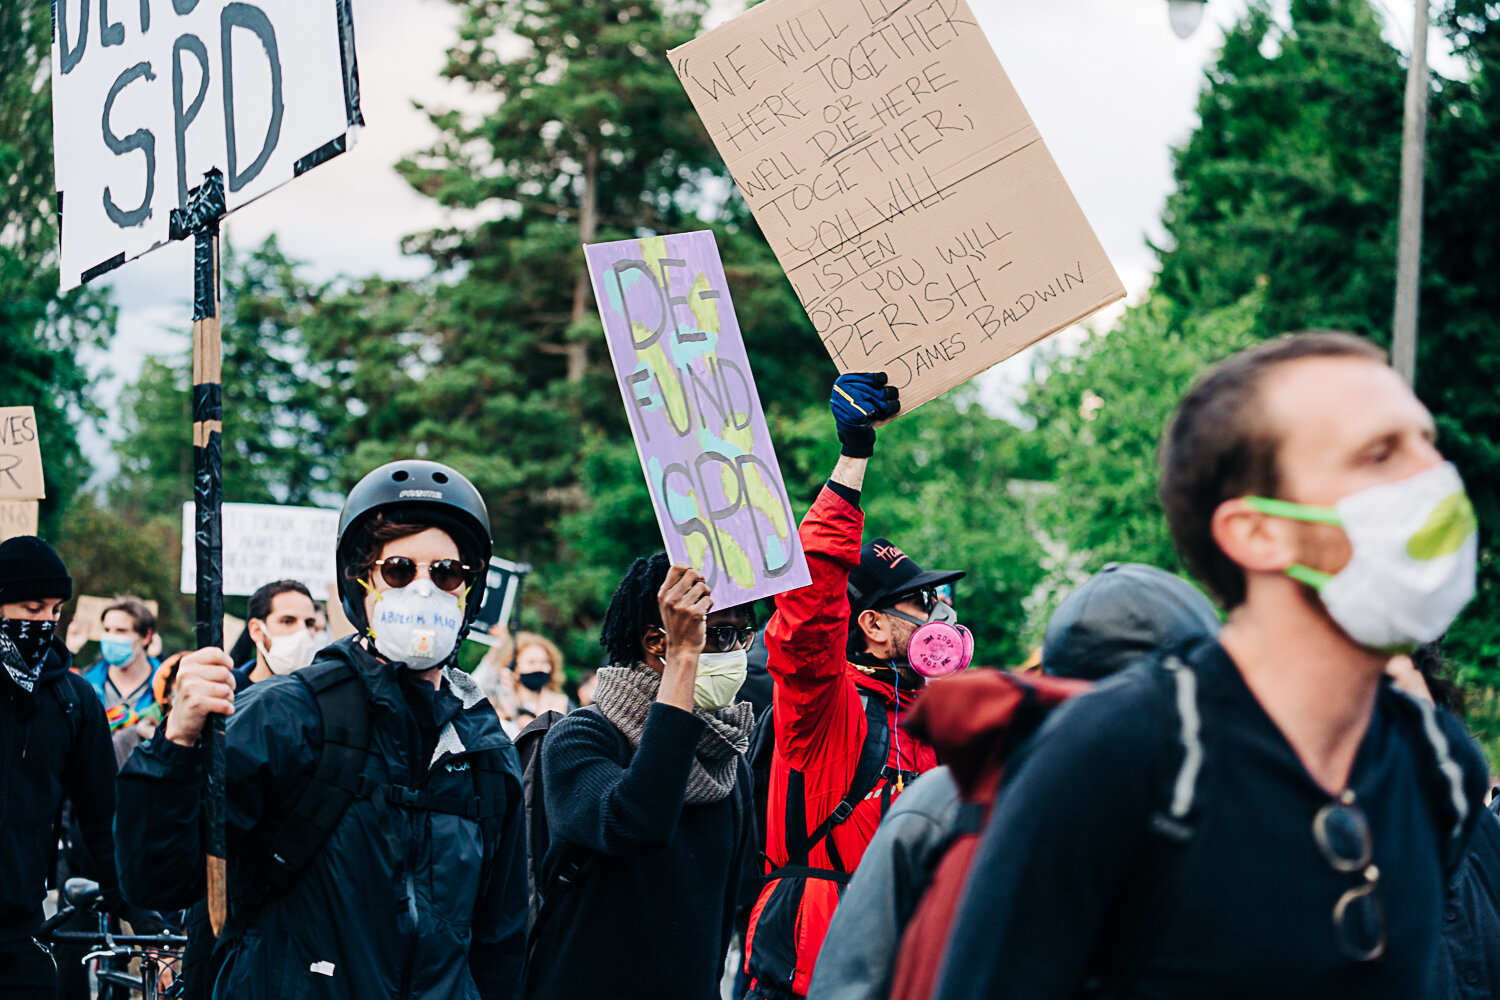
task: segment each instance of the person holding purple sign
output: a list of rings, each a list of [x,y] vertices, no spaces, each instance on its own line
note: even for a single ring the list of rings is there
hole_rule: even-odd
[[[552,724],[540,747],[540,767],[531,771],[532,849],[538,899],[524,993],[527,998],[608,997],[615,1000],[711,1000],[716,997],[732,931],[751,808],[751,776],[745,759],[754,718],[750,703],[736,700],[756,630],[750,604],[716,610],[705,576],[660,554],[635,560],[612,597],[600,638],[611,664],[599,670],[594,703]]]

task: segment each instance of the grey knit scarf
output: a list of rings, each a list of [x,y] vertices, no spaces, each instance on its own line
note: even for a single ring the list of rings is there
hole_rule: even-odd
[[[753,708],[748,702],[738,702],[722,710],[710,711],[694,706],[693,713],[708,724],[697,746],[684,798],[686,804],[718,803],[729,795],[736,781],[738,760],[748,749],[754,719]],[[600,712],[629,739],[633,747],[639,747],[650,707],[659,693],[661,676],[643,663],[606,667],[598,671],[594,701]]]

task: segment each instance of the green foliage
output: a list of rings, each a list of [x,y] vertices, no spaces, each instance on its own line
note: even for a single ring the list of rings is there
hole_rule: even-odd
[[[344,409],[327,403],[322,374],[310,361],[302,328],[321,292],[297,277],[295,264],[284,256],[273,237],[245,256],[225,244],[222,254],[222,329],[224,384],[224,495],[227,501],[313,505],[336,500],[330,463]],[[115,448],[122,466],[109,491],[116,506],[175,514],[181,504],[192,499],[190,344],[185,338],[181,355],[148,358],[138,379],[123,393],[121,405],[125,435]]]
[[[487,100],[483,114],[430,111],[438,142],[397,165],[403,177],[465,224],[411,236],[404,246],[434,262],[432,279],[406,284],[367,280],[323,300],[305,329],[329,399],[355,400],[327,440],[340,450],[335,478],[346,487],[371,467],[397,456],[419,455],[449,463],[471,478],[488,500],[496,552],[537,568],[526,602],[526,623],[559,637],[575,664],[597,660],[593,637],[612,589],[632,557],[661,547],[593,304],[580,244],[702,228],[715,229],[758,380],[774,408],[795,412],[825,390],[828,366],[783,274],[737,200],[721,205],[706,192],[730,190],[722,165],[664,54],[700,32],[706,2],[523,0],[455,0],[461,27],[444,72]]]
[[[36,409],[44,456],[47,498],[41,505],[41,534],[54,535],[64,508],[90,473],[78,445],[77,427],[82,419],[98,416],[89,394],[89,380],[76,355],[86,345],[100,345],[113,325],[114,311],[104,293],[81,289],[65,294],[58,293],[56,203],[52,156],[52,114],[48,62],[51,34],[50,8],[44,3],[23,1],[0,4],[0,362],[7,376],[0,383],[0,406],[31,405]]]

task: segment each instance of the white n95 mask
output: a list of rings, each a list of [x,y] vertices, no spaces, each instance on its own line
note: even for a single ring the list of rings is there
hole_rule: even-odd
[[[1440,637],[1474,596],[1477,561],[1477,521],[1458,472],[1451,463],[1443,463],[1416,475],[1349,495],[1331,509],[1257,497],[1245,498],[1251,509],[1275,516],[1339,526],[1345,531],[1352,549],[1351,560],[1333,576],[1298,564],[1289,568],[1286,574],[1314,589],[1329,615],[1357,644],[1385,652],[1404,652]]]
[[[314,653],[309,632],[304,628],[298,628],[293,633],[277,636],[267,636],[267,644],[263,650],[269,669],[276,675],[287,675],[300,670],[311,664]]]
[[[418,578],[405,587],[376,592],[370,624],[376,650],[387,659],[401,663],[414,670],[425,670],[444,662],[456,649],[463,620],[463,607],[457,595],[438,590],[429,579]]]

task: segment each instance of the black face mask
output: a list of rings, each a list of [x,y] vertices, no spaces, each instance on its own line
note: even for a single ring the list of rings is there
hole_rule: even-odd
[[[546,688],[552,679],[549,671],[529,671],[518,675],[520,683],[530,691],[539,692]]]
[[[0,661],[15,682],[26,691],[32,691],[39,676],[55,633],[57,622],[50,620],[2,618],[0,622]]]

